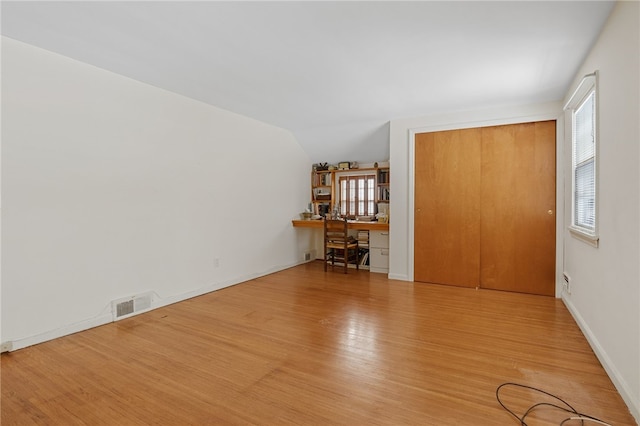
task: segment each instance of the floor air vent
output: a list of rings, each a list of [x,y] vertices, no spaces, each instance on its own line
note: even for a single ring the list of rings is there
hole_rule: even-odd
[[[128,300],[130,301],[125,301],[117,304],[116,307],[116,317],[118,318],[123,316],[128,315],[134,312],[134,301],[132,300]]]
[[[114,319],[115,320],[121,319],[143,311],[149,310],[151,308],[152,300],[152,293],[147,293],[145,294],[139,295],[129,298],[116,300],[112,302]]]

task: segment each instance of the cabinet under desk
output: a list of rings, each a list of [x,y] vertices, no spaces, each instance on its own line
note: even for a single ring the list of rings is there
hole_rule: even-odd
[[[348,229],[356,231],[368,231],[368,243],[365,249],[369,258],[369,266],[364,266],[372,272],[383,273],[388,273],[389,265],[389,224],[371,221],[357,221],[348,221]],[[292,220],[293,227],[317,229],[322,231],[324,227],[323,220]],[[315,251],[319,253],[323,250],[318,246]],[[316,243],[321,245],[321,238]]]

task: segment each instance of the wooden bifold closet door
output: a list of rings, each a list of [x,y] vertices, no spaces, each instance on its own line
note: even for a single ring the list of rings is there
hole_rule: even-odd
[[[555,121],[540,122],[417,134],[415,141],[415,172],[414,277],[416,281],[513,291],[545,295],[555,295]]]

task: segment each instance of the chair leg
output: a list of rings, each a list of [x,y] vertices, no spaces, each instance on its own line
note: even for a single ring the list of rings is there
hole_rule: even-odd
[[[354,257],[356,265],[356,270],[359,270],[359,249],[355,249],[355,253]]]
[[[329,261],[331,261],[332,267],[334,262],[333,249],[328,249],[326,250],[325,251],[325,262],[324,267],[325,273],[327,270]]]

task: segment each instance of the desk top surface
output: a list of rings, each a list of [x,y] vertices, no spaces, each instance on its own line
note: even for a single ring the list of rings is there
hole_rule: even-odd
[[[376,230],[389,231],[389,223],[381,223],[373,221],[348,221],[348,229],[369,230]],[[293,227],[318,228],[323,228],[323,220],[292,220]]]

